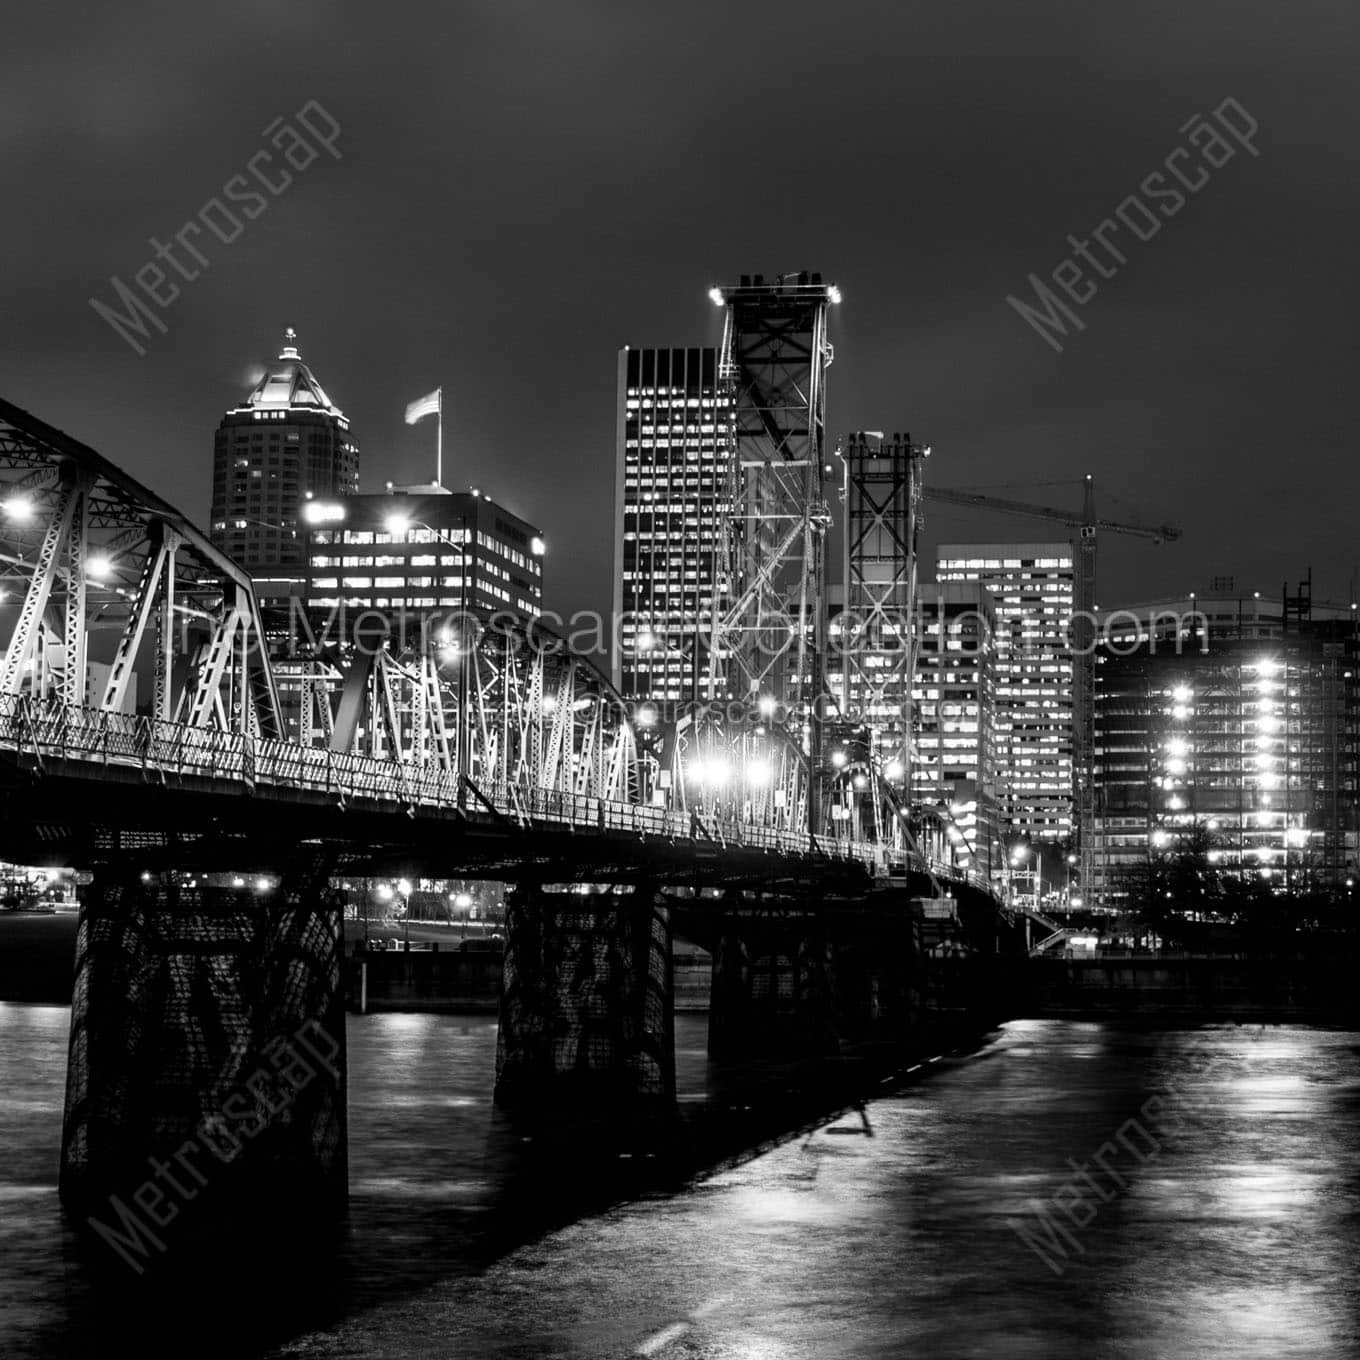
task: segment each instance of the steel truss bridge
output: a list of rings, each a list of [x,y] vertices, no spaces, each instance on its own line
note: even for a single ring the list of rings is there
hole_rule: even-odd
[[[605,873],[647,867],[707,881],[834,874],[859,879],[943,870],[912,850],[887,786],[852,766],[828,778],[783,730],[716,709],[648,727],[649,711],[633,714],[597,668],[546,630],[508,615],[449,617],[416,649],[395,638],[304,638],[301,648],[261,614],[248,576],[180,513],[89,447],[0,400],[0,762],[8,792],[0,850],[24,862],[89,863],[132,852],[146,861],[262,864],[305,846],[338,850],[348,865],[406,864],[431,873],[495,876],[532,863]]]

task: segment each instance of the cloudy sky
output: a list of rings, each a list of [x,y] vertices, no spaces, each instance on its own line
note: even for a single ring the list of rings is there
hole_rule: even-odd
[[[213,429],[287,326],[362,440],[364,487],[429,477],[430,429],[403,427],[402,406],[442,382],[447,398],[446,481],[478,485],[543,527],[551,545],[548,604],[565,611],[608,603],[615,355],[618,345],[716,342],[719,318],[705,290],[742,272],[820,271],[839,282],[828,429],[908,429],[934,447],[933,480],[1075,506],[1077,487],[1046,484],[1095,474],[1105,512],[1183,525],[1179,544],[1103,539],[1100,603],[1192,589],[1217,573],[1270,592],[1314,566],[1319,597],[1348,598],[1359,555],[1350,411],[1355,362],[1356,51],[1360,14],[1349,0],[972,3],[526,3],[334,5],[254,0],[213,8],[132,1],[121,6],[26,7],[9,16],[0,127],[6,169],[1,394],[98,447],[201,521],[207,518]],[[1181,125],[1231,96],[1259,123],[1257,158],[1239,151],[1145,244],[1121,235],[1126,260],[1078,312],[1083,325],[1053,351],[1004,301],[1050,271],[1188,138]],[[182,287],[139,357],[91,307],[153,258],[148,238],[167,240],[268,144],[265,127],[316,100],[340,122],[339,153],[309,165],[229,244],[202,242],[208,266]],[[929,540],[1042,537],[1042,524],[931,509]]]

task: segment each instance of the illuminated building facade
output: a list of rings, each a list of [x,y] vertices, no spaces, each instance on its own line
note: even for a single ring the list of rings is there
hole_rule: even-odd
[[[1001,775],[999,794],[1008,832],[1038,841],[1066,841],[1072,835],[1075,730],[1073,658],[1066,630],[1074,608],[1074,558],[1071,543],[1025,543],[941,544],[937,550],[937,578],[941,584],[966,581],[987,587],[994,599],[997,647],[997,766]]]
[[[674,701],[710,696],[708,653],[722,523],[729,501],[730,400],[719,391],[715,348],[624,348],[619,354],[617,386],[614,607],[611,653],[612,678],[625,696]]]
[[[341,497],[358,491],[359,446],[342,411],[334,405],[301,358],[291,328],[277,359],[270,364],[243,404],[225,413],[215,435],[210,539],[255,577],[261,600],[293,594],[304,560],[303,530],[298,521],[302,503],[308,496]]]
[[[1097,655],[1095,902],[1117,907],[1127,890],[1129,871],[1160,850],[1172,851],[1194,832],[1207,839],[1209,857],[1225,874],[1273,879],[1283,892],[1337,884],[1354,874],[1357,857],[1357,755],[1359,743],[1356,627],[1352,619],[1311,619],[1292,628],[1276,625],[1274,637],[1210,635],[1207,652],[1198,633],[1179,642],[1169,623],[1150,639],[1114,638]]]
[[[385,493],[310,500],[304,506],[305,537],[304,598],[310,615],[344,608],[350,616],[362,610],[417,615],[440,609],[510,610],[527,619],[541,614],[543,541],[538,529],[478,492],[455,494],[436,486],[415,486]]]
[[[920,587],[915,672],[912,693],[914,736],[910,779],[914,803],[938,808],[953,845],[955,863],[992,879],[1002,872],[1002,827],[997,791],[997,725],[998,663],[995,608],[989,589],[975,583],[952,582]]]

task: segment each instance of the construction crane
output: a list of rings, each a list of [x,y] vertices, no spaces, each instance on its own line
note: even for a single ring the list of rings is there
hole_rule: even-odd
[[[1089,893],[1092,882],[1095,801],[1093,788],[1096,575],[1098,533],[1102,531],[1149,539],[1156,543],[1178,539],[1182,531],[1169,523],[1158,526],[1101,518],[1096,515],[1093,477],[1084,478],[1084,502],[1080,513],[967,491],[926,485],[921,490],[926,501],[1059,522],[1079,532],[1074,563],[1074,623],[1071,640],[1077,656],[1073,672],[1075,725],[1076,729],[1075,778],[1080,876],[1083,891]]]

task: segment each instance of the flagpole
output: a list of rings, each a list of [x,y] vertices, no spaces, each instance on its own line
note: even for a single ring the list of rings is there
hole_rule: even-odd
[[[437,414],[437,450],[436,473],[436,484],[442,488],[442,385],[439,390]]]

